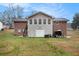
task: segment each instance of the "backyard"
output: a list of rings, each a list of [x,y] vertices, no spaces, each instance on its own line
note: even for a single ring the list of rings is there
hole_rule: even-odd
[[[0,55],[5,56],[19,56],[17,55],[22,56],[20,55],[25,56],[75,56],[79,55],[79,32],[77,31],[69,31],[68,34],[69,36],[70,34],[71,38],[38,38],[24,37],[14,36],[13,34],[13,30],[6,30],[1,32],[0,33]]]

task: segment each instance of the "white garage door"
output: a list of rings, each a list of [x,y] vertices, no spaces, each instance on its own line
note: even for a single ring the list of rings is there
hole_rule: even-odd
[[[36,37],[44,37],[45,33],[45,31],[43,30],[36,30]]]

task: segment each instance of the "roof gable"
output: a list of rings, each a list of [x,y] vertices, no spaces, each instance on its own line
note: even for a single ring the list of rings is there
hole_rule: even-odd
[[[42,12],[37,12],[39,13],[36,13],[28,17],[29,18],[30,18],[39,14],[41,14],[51,18],[55,18],[47,14]]]

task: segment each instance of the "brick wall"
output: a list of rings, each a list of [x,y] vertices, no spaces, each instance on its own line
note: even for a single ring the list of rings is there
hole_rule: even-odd
[[[27,35],[27,21],[14,21],[14,33],[17,35]]]
[[[53,30],[54,32],[60,30],[62,31],[64,37],[65,36],[67,35],[67,22],[65,21],[54,21]]]

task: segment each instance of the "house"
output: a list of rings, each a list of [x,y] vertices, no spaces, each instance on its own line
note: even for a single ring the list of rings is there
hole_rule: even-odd
[[[0,32],[3,28],[3,24],[4,23],[0,22]]]
[[[53,17],[49,15],[42,12],[37,12],[39,13],[36,13],[28,17],[24,20],[22,19],[17,19],[19,20],[15,19],[14,22],[14,26],[15,34],[17,35],[21,35],[31,37],[43,37],[47,35],[52,36],[56,36],[61,35],[62,36],[66,36],[67,32],[66,34],[67,28],[66,23],[67,25],[67,19],[63,18],[55,18],[53,15]]]

